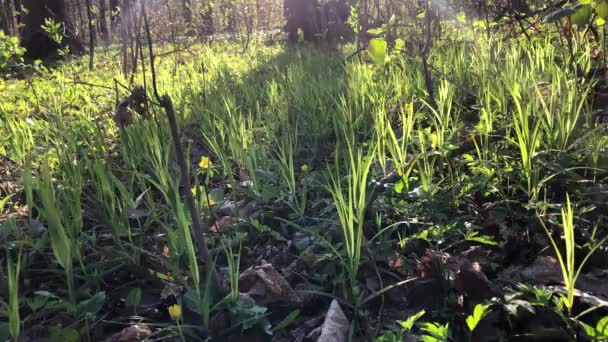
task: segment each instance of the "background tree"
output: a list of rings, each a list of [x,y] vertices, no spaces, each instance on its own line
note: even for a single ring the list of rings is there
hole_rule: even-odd
[[[120,21],[121,11],[120,1],[118,0],[111,0],[109,1],[110,5],[110,20],[111,24],[110,26],[112,35],[114,35],[118,33],[118,26]]]
[[[99,31],[101,36],[101,38],[105,46],[109,46],[109,33],[107,21],[107,7],[106,0],[99,0],[99,12],[97,20],[98,20]]]
[[[66,15],[65,0],[23,0],[22,5],[26,10],[22,14],[23,27],[20,34],[21,45],[27,49],[25,56],[32,59],[38,59],[48,57],[56,54],[59,48],[63,46],[69,46],[73,52],[82,52],[82,47],[78,41],[73,35],[73,31]],[[47,18],[61,24],[63,28],[64,36],[61,46],[50,37],[42,28]]]

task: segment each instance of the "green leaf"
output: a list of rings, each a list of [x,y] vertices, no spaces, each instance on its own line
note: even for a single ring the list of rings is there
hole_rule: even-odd
[[[383,27],[379,27],[381,28],[370,29],[366,32],[370,35],[376,37],[381,35],[385,33],[386,31]]]
[[[481,320],[491,312],[490,308],[490,304],[479,304],[475,306],[475,307],[472,315],[470,315],[466,318],[466,322],[468,327],[471,332],[473,332]]]
[[[431,335],[426,335],[422,336],[422,340],[426,342],[446,342],[448,338],[449,328],[449,322],[444,325],[437,323],[428,322],[424,324],[420,329],[430,334]]]
[[[585,4],[581,6],[577,6],[575,13],[573,13],[570,17],[572,22],[577,25],[584,25],[588,24],[590,19],[592,15],[592,10],[593,12],[592,6],[589,4]]]
[[[461,12],[457,14],[457,20],[462,23],[466,23],[466,14],[463,12]]]
[[[80,342],[80,334],[75,329],[64,328],[60,326],[51,326],[49,329],[49,336],[50,342]]]
[[[395,43],[394,50],[400,51],[404,49],[405,47],[405,43],[403,39],[398,38],[398,39],[395,40]]]
[[[465,240],[468,241],[472,241],[481,243],[487,245],[493,246],[497,246],[499,244],[493,240],[491,236],[479,235],[479,232],[474,232],[470,234],[466,236],[465,235]]]
[[[601,19],[605,22],[606,19],[608,19],[608,2],[604,1],[603,1],[597,5],[595,10],[598,16],[598,25],[599,23],[599,19]],[[600,24],[603,25],[603,24],[604,23]]]
[[[397,321],[398,324],[406,331],[410,331],[417,320],[425,314],[425,310],[422,310],[417,313],[411,316],[405,321]]]
[[[295,321],[298,317],[300,314],[300,310],[294,310],[289,314],[279,323],[271,330],[273,331],[277,331],[285,328]]]
[[[378,38],[372,38],[369,43],[368,50],[369,54],[376,64],[384,64],[387,48],[387,44],[386,40]]]
[[[126,298],[126,301],[127,305],[132,306],[136,306],[140,304],[142,295],[142,291],[141,288],[132,288],[129,292]]]
[[[403,177],[396,183],[395,184],[395,191],[399,194],[401,194],[402,193],[404,189],[406,184],[404,179]]]
[[[99,292],[89,299],[79,302],[76,310],[78,317],[84,317],[88,315],[94,316],[100,311],[104,304],[106,300],[106,296],[105,292]]]
[[[591,338],[594,339],[598,336],[597,331],[596,329],[595,329],[591,326],[583,322],[579,321],[579,324],[583,329],[586,335]]]
[[[376,338],[375,342],[400,342],[404,339],[395,333],[391,332],[388,332],[383,335],[376,337]]]
[[[566,7],[564,8],[558,9],[552,12],[548,15],[545,17],[544,22],[546,23],[550,23],[558,21],[575,13],[576,12],[574,8],[570,7]]]
[[[603,337],[608,337],[608,316],[606,316],[599,320],[597,324],[596,325],[596,329],[599,335]]]

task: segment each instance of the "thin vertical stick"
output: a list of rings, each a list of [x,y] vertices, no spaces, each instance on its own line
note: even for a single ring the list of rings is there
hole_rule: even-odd
[[[160,96],[157,87],[152,41],[144,1],[142,4],[142,12],[148,43],[152,82],[154,94],[160,104],[165,110],[169,124],[175,149],[177,159],[180,169],[184,200],[191,216],[199,257],[204,264],[210,266],[209,259],[209,254],[204,235],[205,231],[200,219],[199,212],[196,208],[193,196],[190,190],[192,188],[189,176],[188,168],[182,146],[180,140],[178,128],[173,105],[171,98],[167,95]],[[208,271],[212,273],[212,281],[215,288],[221,289],[221,281],[218,276],[213,267],[208,266]]]

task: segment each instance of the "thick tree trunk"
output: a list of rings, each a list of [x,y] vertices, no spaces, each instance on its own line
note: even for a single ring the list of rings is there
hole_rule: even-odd
[[[121,57],[123,65],[123,73],[125,76],[128,75],[129,69],[128,46],[129,48],[129,20],[130,16],[128,15],[130,10],[130,0],[122,0],[121,8],[120,9],[120,13],[122,20],[120,24],[121,42]]]
[[[192,7],[192,1],[190,0],[181,0],[182,4],[183,12],[183,16],[186,23],[187,24],[191,24],[192,22],[193,15],[192,14],[192,10],[191,5]]]
[[[287,21],[286,28],[290,41],[295,42],[298,38],[298,30],[301,29],[306,40],[312,40],[315,33],[315,23],[317,0],[285,0],[284,5],[285,13]]]
[[[91,0],[85,0],[86,5],[87,17],[88,21],[89,41],[89,70],[92,70],[94,65],[94,59],[95,37],[95,28],[94,21],[91,4]]]
[[[18,25],[22,23],[22,9],[21,11],[22,5],[21,0],[15,0],[13,1],[15,12],[15,19]]]
[[[213,19],[213,6],[210,0],[206,0],[200,5],[202,6],[201,11],[201,22],[202,28],[201,33],[204,35],[212,35],[215,33],[215,29]]]
[[[13,34],[13,27],[14,25],[13,20],[12,9],[11,5],[10,0],[0,0],[0,29],[7,35]]]
[[[110,14],[111,30],[111,34],[114,35],[118,33],[118,28],[120,20],[121,15],[120,10],[121,12],[120,0],[111,0],[109,1],[110,5]]]
[[[106,7],[106,0],[100,0],[99,3],[99,15],[97,19],[99,24],[99,31],[104,44],[107,47],[109,44],[109,33],[107,21]]]
[[[27,10],[22,15],[22,19],[23,27],[20,35],[21,45],[27,49],[25,56],[32,59],[38,59],[55,56],[59,48],[65,46],[70,46],[72,52],[78,53],[82,51],[82,47],[73,35],[73,31],[66,17],[65,4],[64,0],[23,0],[22,4]],[[65,28],[65,33],[61,45],[51,39],[47,33],[43,31],[41,27],[44,23],[46,18],[50,18],[59,23]]]

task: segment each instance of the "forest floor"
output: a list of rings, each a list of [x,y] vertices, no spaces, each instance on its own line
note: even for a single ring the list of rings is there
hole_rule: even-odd
[[[132,76],[123,77],[117,51],[101,52],[91,72],[84,57],[0,78],[0,342],[18,331],[20,341],[329,341],[366,340],[389,341],[599,341],[608,339],[608,252],[604,214],[608,208],[608,138],[602,118],[608,109],[606,85],[588,48],[577,46],[572,60],[567,49],[552,40],[502,43],[467,45],[441,42],[432,53],[434,101],[430,102],[420,61],[389,49],[384,63],[375,63],[365,54],[347,60],[348,51],[328,51],[309,46],[255,45],[245,52],[235,44],[218,43],[165,54],[157,47],[156,78],[160,94],[170,95],[177,116],[180,144],[185,148],[191,189],[184,188],[167,117],[153,94],[149,64]],[[184,197],[191,193],[205,233],[209,259],[203,260]],[[145,87],[147,101],[140,101],[138,87]]]

